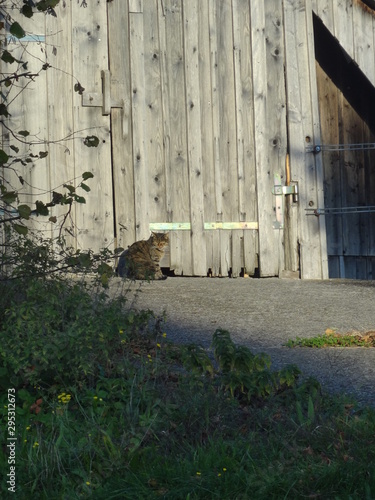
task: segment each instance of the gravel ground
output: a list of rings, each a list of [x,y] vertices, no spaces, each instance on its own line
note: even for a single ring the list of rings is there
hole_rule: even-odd
[[[164,281],[128,283],[116,278],[112,279],[111,290],[114,294],[123,292],[134,307],[152,309],[156,314],[166,313],[165,330],[170,340],[181,343],[196,342],[208,348],[216,327],[228,330],[236,343],[246,345],[254,352],[266,352],[271,356],[272,367],[276,369],[291,363],[297,364],[305,375],[311,375],[317,378],[325,388],[332,392],[344,392],[355,396],[360,403],[375,406],[375,348],[328,348],[322,349],[300,348],[291,349],[282,346],[286,341],[297,337],[311,337],[324,333],[328,327],[343,333],[355,330],[362,332],[375,330],[375,282],[344,280],[308,281],[275,278],[265,279],[237,278],[199,278],[171,277]]]

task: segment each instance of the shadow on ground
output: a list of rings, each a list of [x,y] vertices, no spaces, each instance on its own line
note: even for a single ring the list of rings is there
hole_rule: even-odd
[[[312,281],[269,279],[190,278],[174,277],[164,281],[125,283],[116,277],[111,284],[111,292],[116,293],[125,293],[129,303],[138,308],[152,309],[156,314],[166,313],[165,330],[170,340],[184,343],[195,342],[209,348],[214,331],[218,328],[227,329],[236,343],[245,345],[255,352],[266,352],[271,356],[272,366],[276,369],[291,363],[297,364],[305,374],[314,376],[330,391],[347,393],[356,397],[360,403],[375,406],[375,348],[328,348],[324,349],[296,348],[292,349],[283,347],[287,340],[299,337],[312,337],[324,333],[327,328],[333,328],[343,333],[355,330],[363,332],[375,329],[375,282],[340,280]]]

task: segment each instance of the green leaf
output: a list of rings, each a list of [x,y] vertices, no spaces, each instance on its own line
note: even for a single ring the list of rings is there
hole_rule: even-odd
[[[25,32],[18,22],[15,22],[11,25],[9,30],[12,35],[19,39],[23,38],[26,34]]]
[[[39,215],[43,215],[45,216],[49,215],[49,211],[47,206],[42,202],[40,201],[36,201],[36,210]]]
[[[1,55],[1,60],[7,63],[11,64],[17,60],[6,50],[4,50],[2,56]]]
[[[0,150],[0,164],[1,166],[8,162],[9,156],[2,150]]]
[[[87,136],[84,140],[84,145],[88,147],[97,147],[99,144],[99,138],[96,136]]]
[[[1,103],[0,106],[0,117],[1,115],[7,117],[11,116],[7,109],[6,105],[3,103]]]
[[[64,184],[63,186],[68,189],[70,194],[76,193],[75,192],[76,188],[75,187],[70,185]]]
[[[3,202],[6,204],[11,204],[15,202],[17,198],[17,193],[14,191],[8,191],[10,192],[5,192],[1,197],[2,202]]]
[[[18,134],[24,137],[26,137],[31,134],[29,132],[25,130],[22,130],[18,132]]]
[[[55,216],[51,216],[49,219],[50,222],[55,223],[57,222],[57,217]]]
[[[91,190],[91,188],[85,184],[83,183],[81,183],[80,187],[87,192],[90,192]]]
[[[22,225],[18,224],[14,224],[13,227],[16,232],[21,235],[26,235],[28,232],[28,228]]]
[[[10,147],[13,151],[17,153],[19,152],[19,148],[13,145],[10,145]]]
[[[82,175],[83,180],[87,180],[94,177],[94,175],[90,172],[84,172]]]
[[[81,253],[78,258],[80,265],[87,268],[91,266],[91,261],[90,254],[88,253]]]
[[[48,151],[40,151],[39,154],[39,158],[42,159],[47,157],[48,155]]]
[[[77,203],[80,203],[85,204],[86,202],[85,198],[81,196],[76,195],[75,194],[74,199]]]
[[[18,206],[17,209],[21,218],[28,220],[30,216],[31,212],[31,208],[27,205],[23,204]]]
[[[40,0],[40,1],[36,3],[36,6],[39,11],[46,11],[55,7],[61,1],[59,0]]]
[[[31,6],[29,5],[25,5],[21,8],[21,12],[25,17],[30,18],[33,16],[33,11]]]
[[[25,389],[20,389],[17,391],[17,395],[21,400],[25,401],[29,401],[31,399],[33,399],[33,396]]]

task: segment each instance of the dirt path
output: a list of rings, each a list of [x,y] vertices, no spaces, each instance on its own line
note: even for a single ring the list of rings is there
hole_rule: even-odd
[[[323,334],[327,328],[334,328],[342,332],[375,330],[375,282],[333,280],[323,281],[310,281],[270,279],[188,278],[174,277],[167,280],[147,283],[143,282],[129,285],[118,278],[113,279],[111,286],[112,293],[125,293],[130,303],[134,303],[137,308],[148,308],[157,313],[166,312],[167,319],[165,329],[169,339],[178,342],[197,342],[206,347],[210,346],[212,335],[216,328],[228,329],[234,342],[246,345],[254,352],[262,351],[270,354],[273,368],[279,368],[287,364],[296,363],[306,374],[315,376],[328,390],[354,394],[361,403],[375,405],[375,348],[332,348],[320,349],[302,348],[290,349],[282,346],[286,341],[298,337],[310,337]]]

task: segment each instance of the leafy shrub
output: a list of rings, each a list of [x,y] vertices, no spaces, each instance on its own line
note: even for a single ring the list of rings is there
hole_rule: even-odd
[[[273,372],[270,371],[271,361],[269,356],[263,353],[254,355],[247,347],[235,345],[231,339],[228,330],[217,329],[214,334],[212,343],[214,350],[214,354],[221,371],[220,378],[221,386],[233,396],[242,397],[249,401],[254,397],[263,398],[282,390],[287,387],[292,387],[296,382],[301,372],[296,366],[292,365],[285,367],[281,371]]]
[[[81,283],[69,283],[59,280],[35,280],[30,280],[24,289],[18,290],[17,283],[13,282],[10,290],[7,294],[7,284],[2,283],[3,307],[0,331],[1,385],[17,387],[30,384],[41,383],[52,384],[56,382],[78,382],[101,373],[108,373],[112,368],[112,361],[127,334],[139,328],[145,328],[153,314],[147,311],[137,315],[132,311],[125,311],[123,299],[107,301],[104,293],[91,294],[89,289]]]

